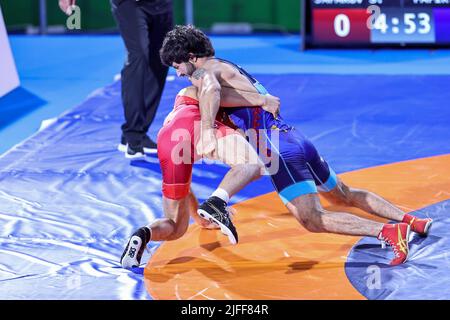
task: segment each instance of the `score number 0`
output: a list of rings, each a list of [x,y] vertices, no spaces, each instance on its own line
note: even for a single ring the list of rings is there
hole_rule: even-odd
[[[348,16],[344,14],[337,14],[334,20],[334,29],[337,36],[341,37],[345,37],[349,35],[351,27],[350,22],[350,20]]]
[[[350,19],[345,14],[341,13],[334,18],[334,31],[338,37],[344,38],[349,35],[350,31]]]

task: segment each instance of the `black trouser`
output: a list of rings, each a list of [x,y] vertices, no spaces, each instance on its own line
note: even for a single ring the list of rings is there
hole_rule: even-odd
[[[122,90],[122,99],[124,108],[125,122],[121,127],[123,136],[130,146],[140,146],[155,116],[160,100],[168,70],[160,61],[159,53],[165,34],[173,28],[172,8],[161,13],[154,10],[151,1],[119,0],[111,0],[113,16],[116,20],[128,54],[127,60],[121,72]]]

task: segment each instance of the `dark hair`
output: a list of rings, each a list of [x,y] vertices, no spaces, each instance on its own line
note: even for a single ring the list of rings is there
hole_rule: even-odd
[[[215,51],[208,37],[200,30],[191,25],[177,25],[173,30],[169,31],[166,35],[160,50],[160,58],[162,63],[167,66],[172,66],[173,62],[178,63],[188,62],[190,57],[188,53],[192,53],[197,58],[214,56]]]

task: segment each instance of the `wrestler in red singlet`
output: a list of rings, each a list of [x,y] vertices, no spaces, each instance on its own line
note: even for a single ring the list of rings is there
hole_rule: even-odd
[[[178,200],[183,198],[188,195],[190,187],[193,163],[201,158],[196,152],[195,146],[199,138],[201,117],[198,105],[198,101],[188,96],[177,95],[175,102],[174,108],[166,118],[157,138],[158,154],[163,178],[162,185],[162,191],[164,196],[169,199]],[[216,120],[215,124],[217,131],[216,135],[218,139],[227,135],[236,133],[233,129]]]

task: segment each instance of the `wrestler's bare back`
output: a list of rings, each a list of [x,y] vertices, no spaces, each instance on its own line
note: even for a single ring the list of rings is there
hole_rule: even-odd
[[[221,87],[226,87],[244,91],[257,93],[258,91],[256,89],[246,76],[242,75],[237,68],[227,63],[211,57],[212,58],[208,58],[201,68],[214,74],[216,77]],[[199,87],[199,83],[192,77],[189,78],[194,86]]]

